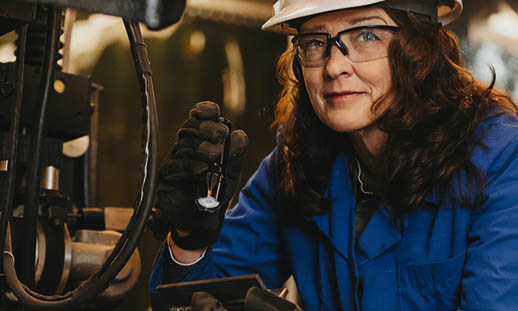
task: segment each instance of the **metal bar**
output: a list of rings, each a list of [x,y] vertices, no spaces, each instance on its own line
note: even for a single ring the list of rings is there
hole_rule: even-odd
[[[12,204],[15,184],[17,156],[18,139],[21,116],[24,76],[24,69],[25,55],[27,43],[28,24],[24,24],[18,28],[18,37],[17,58],[16,62],[17,70],[17,83],[15,103],[12,112],[10,126],[9,154],[6,163],[7,176],[5,182],[1,195],[1,206],[2,211],[0,223],[0,254],[3,254],[5,239],[7,233],[9,220],[12,215],[13,206]],[[3,271],[2,265],[0,265],[0,270]]]
[[[46,121],[46,112],[53,83],[56,65],[58,48],[59,36],[61,28],[61,10],[56,8],[49,8],[48,22],[47,45],[42,77],[38,99],[39,106],[31,135],[31,157],[29,161],[29,170],[27,176],[27,192],[24,209],[24,241],[22,248],[22,257],[19,259],[22,261],[21,278],[25,284],[31,288],[34,284],[35,267],[34,266],[35,258],[36,228],[37,224],[40,192],[40,162],[42,147],[45,135]]]

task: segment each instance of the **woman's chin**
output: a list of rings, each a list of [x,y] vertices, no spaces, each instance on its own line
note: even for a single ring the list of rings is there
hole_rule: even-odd
[[[325,123],[328,127],[337,132],[348,132],[348,133],[357,131],[362,129],[370,125],[373,122],[358,122],[358,120],[352,120],[348,121],[343,119],[341,120],[328,120]]]

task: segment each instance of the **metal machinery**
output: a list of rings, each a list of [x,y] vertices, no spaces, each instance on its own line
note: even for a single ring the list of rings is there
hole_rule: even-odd
[[[3,0],[0,4],[0,35],[16,31],[16,62],[0,63],[0,251],[2,255],[1,276],[0,310],[37,309],[78,309],[92,305],[93,301],[118,301],[136,284],[141,265],[136,245],[149,217],[154,189],[157,159],[156,138],[156,109],[149,61],[137,22],[144,22],[151,29],[159,29],[177,22],[185,7],[185,0]],[[88,78],[63,72],[56,62],[63,56],[58,52],[68,45],[58,39],[63,32],[64,8],[73,8],[123,17],[128,35],[142,94],[143,119],[142,130],[144,156],[141,186],[134,208],[97,208],[92,200],[92,172],[95,173],[96,115],[95,111],[100,87],[91,82]],[[90,147],[81,152],[76,152],[77,146],[63,143],[81,137],[90,140]]]

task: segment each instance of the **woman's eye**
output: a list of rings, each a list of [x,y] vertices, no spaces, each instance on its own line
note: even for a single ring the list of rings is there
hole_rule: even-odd
[[[360,41],[370,41],[379,40],[379,37],[374,34],[374,33],[369,31],[368,33],[367,31],[365,32],[360,33],[358,37]]]
[[[304,40],[301,44],[304,49],[316,49],[320,48],[324,45],[323,41],[315,39],[311,39],[313,40]]]

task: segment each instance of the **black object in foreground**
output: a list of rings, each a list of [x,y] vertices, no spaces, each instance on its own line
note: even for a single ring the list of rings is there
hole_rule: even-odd
[[[255,287],[266,289],[261,279],[257,273],[251,275],[247,275],[206,280],[167,284],[159,285],[157,288],[161,306],[166,306],[170,310],[186,308],[191,306],[191,300],[193,292],[208,292],[221,302],[229,310],[243,310],[245,296],[250,288]]]
[[[123,17],[128,20],[135,21],[144,22],[149,29],[158,30],[171,25],[179,21],[185,9],[186,4],[186,0],[17,0],[32,4],[42,4],[60,7],[65,7],[93,12],[106,14]]]
[[[279,296],[268,290],[263,289],[261,288],[253,287],[248,290],[246,295],[244,303],[243,310],[248,311],[302,311],[297,305],[283,298],[282,294]]]

